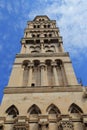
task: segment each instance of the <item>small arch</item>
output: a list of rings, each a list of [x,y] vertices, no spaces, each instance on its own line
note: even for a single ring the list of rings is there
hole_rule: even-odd
[[[57,106],[53,104],[52,104],[50,105],[49,105],[46,111],[49,113],[47,114],[60,114],[61,113]]]
[[[51,27],[49,23],[48,26],[49,29]]]
[[[44,37],[47,37],[47,34],[44,34]]]
[[[58,59],[55,60],[58,66],[62,65],[63,64],[62,60]]]
[[[36,104],[34,104],[28,109],[28,113],[31,114],[41,114],[41,110],[39,108]]]
[[[29,65],[30,61],[28,60],[24,60],[22,64],[22,66],[27,67]]]
[[[34,60],[33,62],[35,67],[36,66],[37,67],[40,63],[40,61],[39,60]]]
[[[8,115],[12,115],[14,119],[15,116],[16,118],[18,114],[19,116],[19,112],[15,105],[11,105],[6,111],[6,112]]]
[[[39,53],[39,51],[35,50],[33,51],[30,52],[32,53]]]
[[[36,25],[32,26],[35,28],[36,28]]]
[[[49,37],[52,37],[52,34],[49,34]]]
[[[48,26],[44,25],[44,29],[45,28]]]
[[[35,34],[32,34],[32,37],[35,37]]]
[[[40,37],[40,34],[37,34],[37,37]]]
[[[48,50],[45,52],[55,52],[52,50]]]
[[[33,48],[34,50],[34,46],[30,46],[30,50],[31,49]]]
[[[52,60],[49,60],[49,59],[45,61],[46,65],[51,66]]]
[[[46,44],[45,48],[49,48],[48,44],[47,46]]]
[[[36,46],[35,48],[37,49],[41,49],[40,46]]]
[[[69,108],[68,111],[71,113],[76,113],[80,114],[83,113],[82,109],[77,105],[74,103],[72,103]]]

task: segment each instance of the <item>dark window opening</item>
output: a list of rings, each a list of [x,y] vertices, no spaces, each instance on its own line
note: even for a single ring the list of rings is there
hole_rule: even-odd
[[[46,25],[44,25],[44,28],[46,28]]]
[[[26,44],[30,44],[34,43],[34,40],[26,40]]]
[[[47,34],[44,34],[45,37],[47,37]]]
[[[40,43],[40,40],[36,40],[36,43]]]
[[[58,43],[58,39],[51,39],[50,42],[53,43]]]
[[[32,82],[31,87],[35,87],[35,84],[33,83]]]
[[[32,37],[35,37],[34,33],[33,35],[32,33]]]
[[[48,28],[50,28],[50,25],[48,25]]]
[[[36,28],[36,25],[34,25],[34,28]]]
[[[37,28],[40,28],[40,25],[37,25]]]
[[[52,34],[49,34],[49,37],[52,37]]]
[[[40,37],[40,34],[37,34],[37,37]]]
[[[46,39],[45,38],[44,43],[48,43],[48,39]]]

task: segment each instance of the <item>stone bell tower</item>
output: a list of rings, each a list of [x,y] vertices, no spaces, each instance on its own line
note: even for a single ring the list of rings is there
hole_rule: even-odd
[[[24,36],[21,41],[21,45],[22,45],[20,53],[16,55],[8,85],[4,91],[4,97],[0,109],[0,130],[87,130],[87,94],[86,89],[83,90],[82,86],[78,83],[73,69],[71,59],[70,61],[69,53],[65,52],[63,48],[63,43],[62,38],[59,33],[59,29],[56,25],[56,20],[51,20],[46,16],[36,16],[33,21],[28,22],[24,32]]]

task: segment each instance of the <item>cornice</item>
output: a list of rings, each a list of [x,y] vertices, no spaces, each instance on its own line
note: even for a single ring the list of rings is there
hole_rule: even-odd
[[[41,87],[43,86],[39,87],[33,87],[33,88],[29,86],[25,87],[7,87],[4,89],[4,93],[7,94],[14,94],[27,93],[47,93],[52,92],[50,93],[57,92],[83,92],[83,90],[81,86],[79,85],[75,85],[77,86],[70,86],[66,87],[60,86],[62,87],[55,86],[47,87],[49,86],[45,86]]]
[[[21,58],[34,57],[61,57],[59,56],[64,57],[70,56],[69,55],[69,53],[67,52],[63,52],[65,53],[53,53],[45,54],[47,53],[42,53],[36,54],[38,53],[32,54],[16,54],[16,58]]]

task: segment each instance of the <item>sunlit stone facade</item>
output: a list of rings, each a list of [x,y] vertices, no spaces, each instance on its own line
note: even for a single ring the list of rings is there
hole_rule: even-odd
[[[85,89],[78,83],[73,69],[71,59],[70,61],[69,53],[65,52],[63,48],[63,43],[61,35],[60,37],[59,29],[56,25],[56,20],[51,20],[46,16],[36,16],[33,21],[28,22],[24,32],[24,36],[21,40],[21,45],[22,45],[20,53],[16,55],[8,85],[4,90],[4,95],[2,103],[0,107],[0,130],[87,130],[87,96],[86,87]]]

